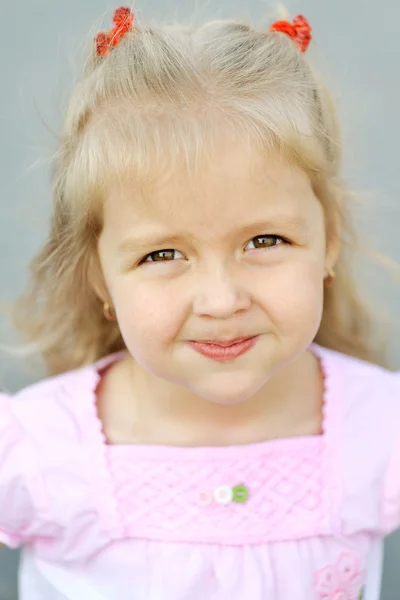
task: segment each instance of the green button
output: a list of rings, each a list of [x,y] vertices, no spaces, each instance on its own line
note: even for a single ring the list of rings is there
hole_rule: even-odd
[[[233,488],[233,501],[238,503],[242,503],[246,502],[249,496],[249,492],[247,488],[243,485],[238,485]]]

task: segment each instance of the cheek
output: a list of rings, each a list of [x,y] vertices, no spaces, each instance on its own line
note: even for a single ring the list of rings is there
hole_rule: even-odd
[[[127,345],[154,346],[158,346],[163,343],[178,335],[184,319],[184,308],[176,301],[180,296],[167,287],[163,289],[158,286],[156,288],[149,283],[125,285],[114,291],[114,302],[122,335]]]
[[[269,313],[275,324],[279,324],[280,329],[292,330],[300,326],[309,327],[317,327],[322,317],[323,299],[323,263],[317,260],[294,263],[279,267],[273,277],[269,278],[270,286],[266,281],[263,286],[265,302]]]

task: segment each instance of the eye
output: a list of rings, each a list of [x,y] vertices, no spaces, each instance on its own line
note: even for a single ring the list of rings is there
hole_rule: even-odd
[[[286,243],[284,239],[278,236],[274,235],[260,235],[262,236],[257,236],[253,238],[246,244],[245,249],[265,249],[277,246]]]
[[[145,256],[142,260],[140,264],[152,262],[168,262],[176,260],[178,258],[183,258],[183,254],[178,251],[173,249],[163,249],[158,251],[153,252]]]

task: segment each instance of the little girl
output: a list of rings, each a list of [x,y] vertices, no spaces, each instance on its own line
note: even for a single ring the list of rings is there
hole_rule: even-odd
[[[0,401],[0,542],[12,547],[24,546],[19,583],[23,600],[357,600],[365,583],[367,559],[373,543],[400,525],[400,377],[379,365],[383,361],[367,334],[367,311],[357,291],[348,259],[356,247],[351,232],[347,189],[340,177],[340,138],[331,99],[305,58],[311,30],[305,17],[275,23],[265,32],[237,22],[212,22],[198,28],[146,28],[136,24],[129,8],[117,9],[112,31],[97,35],[92,56],[70,102],[54,172],[54,208],[50,238],[32,266],[33,285],[17,309],[18,322],[44,356],[51,377]]]

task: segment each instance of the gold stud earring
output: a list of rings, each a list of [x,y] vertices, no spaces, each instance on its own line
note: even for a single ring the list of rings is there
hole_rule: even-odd
[[[324,279],[324,286],[327,288],[331,288],[333,285],[334,280],[336,276],[335,272],[331,267],[330,269],[329,267],[328,272]]]
[[[116,321],[116,315],[114,310],[108,302],[105,302],[103,305],[103,313],[105,318],[109,321]]]

